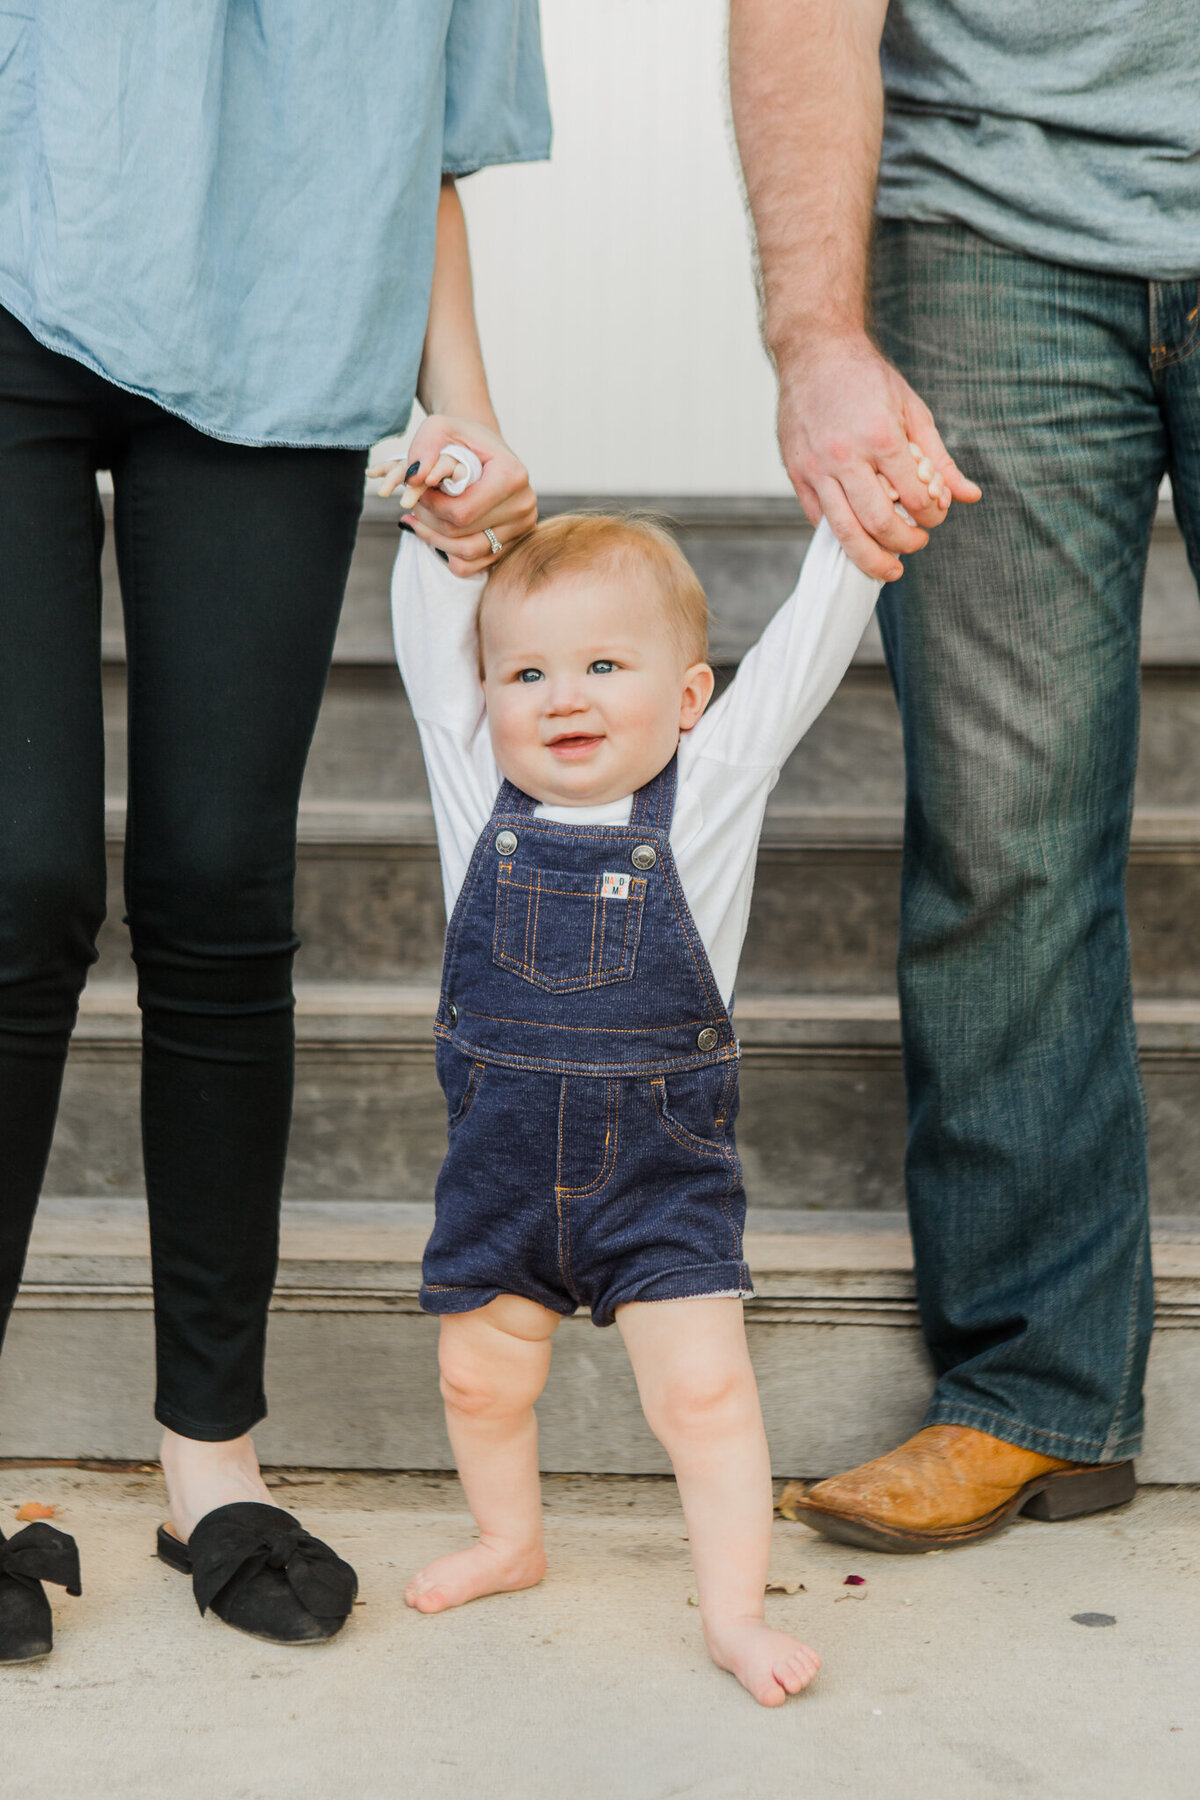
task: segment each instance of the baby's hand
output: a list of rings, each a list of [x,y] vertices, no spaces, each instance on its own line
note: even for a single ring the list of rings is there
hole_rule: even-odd
[[[918,478],[925,486],[931,499],[941,510],[944,517],[951,503],[951,494],[942,477],[918,444],[908,439],[908,447],[917,465],[916,472]],[[888,478],[880,472],[878,478],[884,491],[893,504],[895,512],[910,525],[917,523],[902,503],[898,492]]]
[[[461,481],[471,472],[466,466],[444,452],[426,472],[422,473],[419,458],[402,468],[402,459],[394,459],[385,464],[371,467],[366,471],[369,479],[381,478],[378,494],[382,498],[391,497],[401,483],[400,506],[407,511],[416,505],[427,488],[438,486],[445,480]]]

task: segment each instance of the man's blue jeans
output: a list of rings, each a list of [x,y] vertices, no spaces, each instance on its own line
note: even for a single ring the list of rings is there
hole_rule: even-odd
[[[1200,281],[1164,284],[1073,270],[999,248],[962,227],[880,222],[876,245],[876,324],[880,344],[929,405],[952,455],[985,490],[978,507],[957,507],[880,603],[884,640],[903,720],[908,775],[899,973],[910,1118],[907,1177],[922,1322],[940,1379],[926,1421],[964,1424],[1050,1456],[1101,1462],[1134,1454],[1142,1428],[1142,1383],[1152,1321],[1144,1106],[1133,1026],[1124,888],[1139,721],[1139,625],[1143,576],[1160,477],[1169,472],[1193,571],[1200,569]]]

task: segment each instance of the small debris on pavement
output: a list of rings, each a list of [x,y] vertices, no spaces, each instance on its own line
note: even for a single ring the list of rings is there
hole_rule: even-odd
[[[24,1522],[51,1519],[58,1516],[59,1509],[56,1505],[43,1503],[38,1501],[30,1501],[25,1503],[17,1509],[15,1515],[18,1521]]]
[[[773,1580],[766,1583],[765,1593],[770,1594],[780,1594],[789,1595],[806,1591],[805,1583],[794,1580]]]
[[[699,1597],[697,1592],[693,1591],[687,1595],[687,1605],[693,1607],[699,1607]]]
[[[1114,1615],[1098,1612],[1082,1612],[1071,1616],[1072,1622],[1089,1627],[1103,1627],[1115,1625],[1117,1621]]]
[[[866,1578],[852,1573],[845,1578],[843,1585],[850,1586],[862,1586],[866,1585]]]

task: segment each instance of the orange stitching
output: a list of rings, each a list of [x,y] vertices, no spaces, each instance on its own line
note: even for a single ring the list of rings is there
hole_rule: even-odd
[[[561,1192],[564,1198],[581,1198],[589,1197],[600,1191],[610,1180],[616,1164],[619,1136],[619,1083],[610,1079],[606,1083],[606,1127],[605,1152],[600,1175],[588,1185],[580,1188],[572,1188],[556,1183],[556,1192]],[[560,1171],[562,1146],[562,1104],[560,1104]],[[564,1104],[567,1078],[563,1079]]]
[[[651,1083],[656,1115],[670,1135],[685,1148],[691,1148],[701,1153],[725,1158],[726,1152],[723,1146],[709,1143],[691,1132],[680,1122],[673,1119],[666,1111],[665,1079],[655,1078]]]

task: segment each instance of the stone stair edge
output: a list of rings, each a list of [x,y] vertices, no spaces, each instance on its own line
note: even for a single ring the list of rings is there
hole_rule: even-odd
[[[746,1050],[798,1047],[817,1050],[841,1048],[900,1051],[899,1004],[895,994],[757,993],[751,990],[738,995],[733,1014],[741,1043]],[[299,1045],[342,1048],[395,1046],[428,1049],[440,990],[429,982],[357,981],[296,982],[297,1034]],[[83,993],[74,1041],[79,1045],[138,1042],[140,1027],[134,981],[109,979],[91,982]],[[1200,998],[1134,997],[1134,1013],[1141,1051],[1145,1053],[1200,1055]]]
[[[420,1260],[433,1217],[433,1206],[398,1202],[286,1202],[283,1206],[277,1302],[354,1310],[356,1304],[415,1303]],[[759,1208],[748,1214],[745,1250],[762,1302],[826,1302],[834,1308],[865,1302],[911,1302],[912,1249],[903,1213],[841,1213]],[[150,1292],[145,1202],[135,1198],[83,1200],[61,1198],[43,1201],[31,1244],[21,1304],[26,1307],[84,1304],[91,1298],[108,1303],[143,1304]],[[1160,1302],[1200,1317],[1200,1219],[1154,1219],[1155,1263]]]
[[[435,844],[432,807],[426,798],[409,801],[332,798],[301,801],[299,813],[299,843],[306,848],[401,850]],[[766,850],[860,850],[893,854],[902,847],[903,813],[900,807],[802,807],[773,797],[768,803],[761,843]],[[1136,806],[1130,835],[1134,855],[1179,852],[1190,855],[1200,851],[1200,806]],[[124,840],[126,799],[113,795],[105,800],[105,828],[107,841],[113,846]]]

